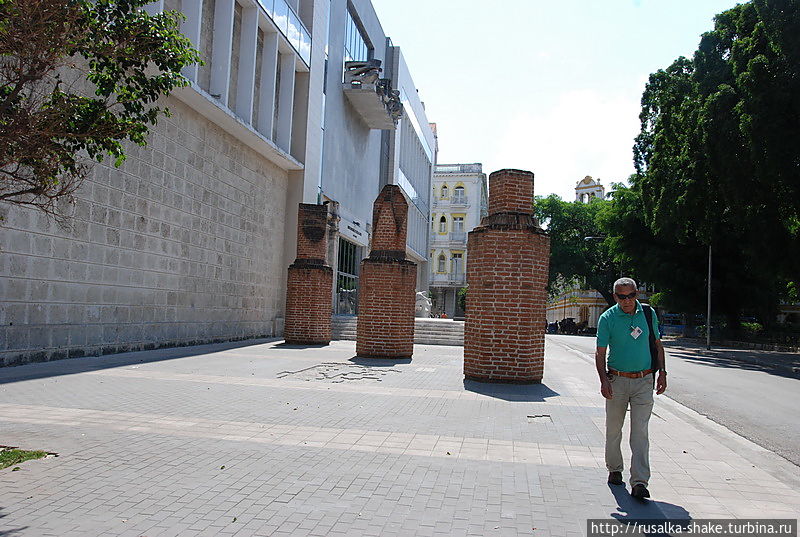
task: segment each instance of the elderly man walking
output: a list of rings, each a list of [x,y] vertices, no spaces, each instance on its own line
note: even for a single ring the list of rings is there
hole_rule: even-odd
[[[637,299],[637,284],[632,278],[621,278],[614,283],[613,290],[616,304],[603,313],[599,319],[597,333],[596,366],[600,379],[601,393],[606,400],[606,437],[605,460],[609,472],[608,483],[615,485],[624,485],[622,476],[623,460],[621,449],[622,429],[628,407],[630,404],[630,445],[632,453],[630,472],[631,496],[641,500],[650,496],[647,486],[650,476],[648,427],[653,405],[653,387],[660,396],[666,390],[667,384],[664,362],[664,350],[660,340],[657,317],[648,305],[642,305]],[[651,352],[651,341],[655,351],[655,361]],[[657,369],[657,379],[653,381]],[[607,350],[610,346],[607,363]]]

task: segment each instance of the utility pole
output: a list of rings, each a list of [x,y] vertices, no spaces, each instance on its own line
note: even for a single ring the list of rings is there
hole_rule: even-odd
[[[707,350],[711,350],[711,289],[712,267],[712,249],[711,244],[709,241],[708,254],[708,268],[707,291],[707,310],[706,333],[706,346]]]

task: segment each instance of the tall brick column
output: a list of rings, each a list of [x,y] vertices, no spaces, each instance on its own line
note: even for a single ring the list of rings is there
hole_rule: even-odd
[[[539,226],[533,215],[533,172],[505,169],[491,173],[489,180],[489,215],[482,220],[481,225],[468,234],[467,280],[468,286],[464,349],[464,378],[487,382],[538,383],[543,379],[544,359],[544,339],[546,319],[546,288],[549,266],[549,238]]]
[[[408,205],[399,185],[385,185],[374,204],[371,249],[369,257],[362,261],[359,282],[359,307],[357,325],[357,355],[363,357],[392,358],[410,358],[413,352],[416,279],[417,264],[405,258],[408,214]]]
[[[284,335],[286,343],[301,344],[329,344],[331,339],[331,327],[333,270],[327,263],[328,231],[331,218],[328,205],[299,204],[298,222],[297,257],[288,270],[287,296]]]

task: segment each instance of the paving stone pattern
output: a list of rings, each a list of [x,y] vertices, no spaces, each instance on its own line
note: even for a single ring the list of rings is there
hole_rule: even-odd
[[[543,384],[524,386],[482,384],[463,380],[461,347],[416,346],[413,360],[356,359],[354,342],[341,341],[318,349],[262,340],[67,360],[0,369],[0,444],[58,452],[59,457],[25,462],[20,471],[0,470],[0,535],[68,536],[325,535],[407,536],[497,535],[578,536],[585,533],[586,518],[638,517],[795,517],[800,507],[800,494],[783,479],[764,472],[757,461],[771,454],[668,399],[658,396],[651,428],[653,501],[643,506],[632,501],[623,487],[608,487],[603,460],[603,401],[598,393],[592,366],[566,349],[548,341],[546,378]],[[359,380],[332,382],[328,372],[362,372]],[[787,463],[785,474],[798,478],[798,468]],[[529,417],[549,415],[549,421]]]

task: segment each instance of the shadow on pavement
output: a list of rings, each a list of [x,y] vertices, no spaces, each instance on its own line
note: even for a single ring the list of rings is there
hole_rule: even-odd
[[[287,343],[284,341],[275,345],[274,344],[274,348],[295,349],[299,350],[312,349],[322,349],[330,346],[330,344],[305,344]]]
[[[0,367],[0,385],[14,382],[67,375],[113,368],[134,364],[150,363],[202,355],[265,344],[281,340],[272,338],[207,344],[188,347],[169,347],[158,349],[138,351],[87,357],[68,358],[46,362],[37,362],[15,366]]]
[[[363,366],[386,367],[390,367],[403,364],[412,364],[412,358],[399,358],[395,359],[387,358],[371,358],[354,356],[348,360],[348,361],[354,364]]]
[[[470,380],[463,380],[464,388],[468,391],[508,401],[537,402],[543,402],[548,398],[559,396],[560,394],[551,389],[545,384],[504,384],[487,383]]]
[[[693,362],[701,363],[712,367],[733,368],[754,371],[759,371],[778,376],[789,378],[797,378],[800,374],[792,370],[793,367],[800,368],[800,355],[778,355],[772,356],[754,351],[723,349],[713,349],[709,351],[704,348],[696,348],[677,347],[666,343],[665,347],[669,355]]]
[[[18,535],[22,535],[23,532],[29,528],[29,526],[20,526],[22,527],[5,529],[0,529],[0,537],[9,537]],[[4,518],[8,515],[3,513],[3,509],[0,507],[0,519]]]
[[[625,525],[657,524],[668,521],[673,529],[672,532],[649,532],[644,534],[656,536],[678,535],[687,529],[692,518],[687,510],[683,507],[665,502],[648,500],[644,501],[637,500],[630,496],[628,488],[624,486],[617,486],[608,484],[609,488],[616,499],[618,512],[609,514],[612,518]]]

